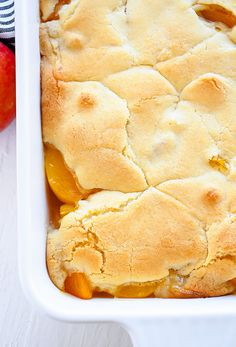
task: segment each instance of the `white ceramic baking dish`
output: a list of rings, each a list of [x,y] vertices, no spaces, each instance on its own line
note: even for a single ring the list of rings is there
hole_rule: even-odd
[[[39,0],[16,0],[16,46],[17,68],[17,145],[18,167],[18,223],[19,269],[22,285],[27,298],[52,317],[65,321],[76,322],[116,322],[122,325],[128,330],[135,345],[143,347],[159,346],[164,347],[203,347],[236,347],[236,296],[230,296],[221,298],[185,300],[164,299],[93,299],[89,301],[84,301],[60,292],[51,282],[48,275],[45,262],[45,255],[47,216],[47,209],[44,186],[44,175],[41,136],[40,107],[40,64],[39,41]]]

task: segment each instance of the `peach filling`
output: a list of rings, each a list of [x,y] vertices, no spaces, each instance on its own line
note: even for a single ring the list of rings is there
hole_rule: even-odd
[[[64,204],[60,206],[60,217],[62,218],[71,212],[73,212],[77,209],[76,208],[74,205]]]
[[[70,4],[71,0],[59,0],[55,6],[53,12],[46,20],[47,21],[58,20],[59,18],[59,12],[62,6],[65,5]]]
[[[79,190],[77,186],[74,178],[72,174],[66,166],[62,156],[60,152],[56,149],[52,147],[47,146],[45,150],[45,165],[46,173],[49,185],[53,192],[59,200],[67,204],[71,204],[73,205],[79,201],[83,197]]]
[[[119,286],[116,291],[115,296],[119,298],[143,298],[148,297],[153,294],[157,286],[157,283],[151,282],[150,283],[146,283],[144,284],[140,283],[134,284],[127,284]]]
[[[60,218],[61,220],[60,211],[61,201],[58,200],[58,199],[52,191],[49,186],[48,182],[46,182],[46,189],[48,205],[48,210],[50,223],[54,228],[58,229],[60,226]]]
[[[228,162],[223,158],[219,156],[213,156],[209,161],[210,166],[215,169],[219,171],[224,174],[227,174],[228,172]]]
[[[183,278],[177,277],[175,278],[171,276],[164,280],[142,283],[133,283],[125,284],[118,286],[113,296],[117,298],[143,298],[152,297],[154,294],[160,297],[165,298],[193,298],[204,297],[204,293],[197,292],[183,287],[178,282],[182,282]],[[64,284],[64,288],[65,292],[82,299],[91,299],[93,296],[98,297],[114,297],[107,292],[93,291],[89,281],[84,273],[73,273],[67,276]],[[236,278],[230,282],[236,286]]]
[[[93,292],[90,284],[88,280],[84,274],[82,273],[73,273],[67,277],[65,281],[64,286],[65,292],[80,298],[83,299],[91,299],[93,294]]]
[[[231,28],[235,26],[236,24],[236,18],[234,14],[230,11],[219,5],[215,4],[210,4],[212,5],[200,5],[196,10],[197,14],[207,20],[214,22],[220,22],[226,25],[227,27]]]

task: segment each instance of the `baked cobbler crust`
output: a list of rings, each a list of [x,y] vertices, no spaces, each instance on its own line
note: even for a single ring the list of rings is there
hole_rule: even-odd
[[[78,209],[62,218],[60,228],[49,232],[47,244],[47,261],[49,273],[56,286],[63,290],[67,275],[84,272],[94,291],[106,292],[118,297],[122,286],[148,284],[156,297],[198,297],[224,295],[235,291],[236,265],[236,41],[236,1],[143,0],[73,0],[69,2],[41,0],[42,21],[41,28],[41,48],[43,141],[61,151],[66,164],[84,190],[99,189],[100,191],[79,202]]]

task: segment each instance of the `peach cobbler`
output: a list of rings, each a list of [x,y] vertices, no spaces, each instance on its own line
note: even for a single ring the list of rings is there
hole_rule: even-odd
[[[236,0],[41,0],[41,34],[42,123],[50,218],[47,241],[47,263],[49,274],[55,285],[63,291],[84,299],[100,296],[132,298],[157,297],[183,298],[217,296],[233,293],[236,288]]]

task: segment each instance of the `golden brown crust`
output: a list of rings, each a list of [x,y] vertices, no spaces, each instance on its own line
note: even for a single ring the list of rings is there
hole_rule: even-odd
[[[60,150],[68,167],[74,172],[79,183],[85,189],[97,188],[102,190],[79,203],[79,208],[62,219],[60,229],[48,233],[47,262],[50,275],[54,283],[62,290],[67,276],[75,272],[85,273],[95,291],[104,291],[113,295],[130,296],[139,288],[139,296],[153,294],[158,297],[200,297],[222,295],[234,292],[236,273],[236,89],[236,10],[235,1],[229,0],[188,1],[184,0],[153,1],[137,0],[84,0],[64,1],[41,0],[42,22],[41,27],[43,140]]]

